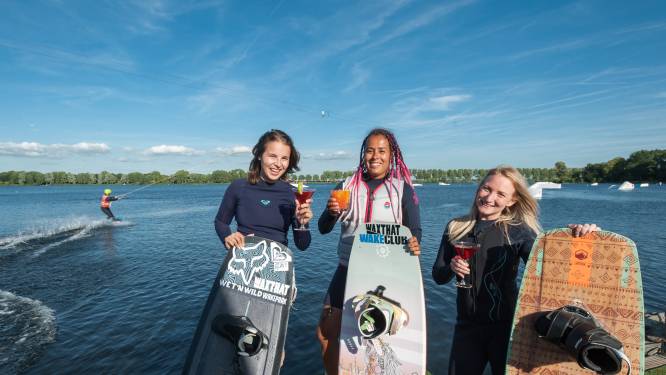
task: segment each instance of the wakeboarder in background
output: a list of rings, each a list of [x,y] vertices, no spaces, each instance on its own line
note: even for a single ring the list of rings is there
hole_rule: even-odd
[[[103,213],[106,214],[108,219],[115,221],[119,221],[119,219],[114,216],[110,209],[111,201],[121,200],[121,197],[117,196],[111,196],[111,189],[106,188],[100,202],[100,208]]]

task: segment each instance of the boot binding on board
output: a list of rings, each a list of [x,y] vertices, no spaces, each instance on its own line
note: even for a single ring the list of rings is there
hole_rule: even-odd
[[[242,316],[237,316],[225,314],[219,314],[213,320],[211,326],[213,331],[231,341],[235,348],[238,355],[248,357],[256,355],[263,349],[267,348],[269,341],[267,336],[256,327],[248,317]]]
[[[594,371],[600,374],[617,374],[622,368],[622,360],[626,361],[629,366],[628,374],[631,372],[631,365],[628,357],[624,354],[622,343],[603,328],[590,313],[583,308],[571,305],[567,305],[563,307],[541,315],[535,322],[536,331],[541,336],[563,348],[573,356],[581,367]]]
[[[357,324],[359,331],[364,338],[369,339],[373,339],[386,334],[393,335],[397,333],[400,328],[408,323],[409,319],[407,312],[402,309],[399,303],[384,296],[385,287],[380,285],[375,290],[354,298],[354,303],[358,304],[359,309],[358,314]]]

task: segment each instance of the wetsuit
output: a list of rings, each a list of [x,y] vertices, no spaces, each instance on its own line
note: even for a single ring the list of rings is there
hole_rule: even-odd
[[[414,192],[411,186],[405,183],[403,188],[403,192],[400,205],[402,210],[402,224],[408,227],[413,235],[421,242],[421,232],[419,205],[415,203],[413,198]],[[341,256],[341,262],[335,272],[329,285],[326,304],[330,304],[330,306],[342,309],[343,305],[345,287],[346,283],[348,254]],[[321,234],[329,233],[335,226],[338,217],[330,214],[326,208],[318,220],[318,227]],[[387,181],[384,179],[364,179],[369,191],[376,191],[379,186]],[[372,203],[372,199],[367,201],[366,207],[359,208],[368,211],[368,206]],[[341,189],[343,185],[342,181],[334,189]],[[350,207],[354,206],[350,202]]]
[[[116,220],[114,219],[116,219],[110,209],[111,201],[115,201],[120,199],[117,196],[103,195],[101,199],[100,206],[101,211],[105,214],[106,214],[108,219]]]
[[[237,179],[230,184],[225,193],[214,222],[215,228],[220,239],[224,244],[224,239],[232,233],[230,223],[234,217],[237,224],[237,231],[245,235],[252,234],[279,242],[288,245],[287,235],[290,226],[295,228],[299,225],[295,213],[296,208],[295,197],[291,185],[281,180],[271,184],[260,179],[254,186],[245,179]],[[293,231],[294,240],[297,248],[304,250],[309,246],[311,239],[310,231]]]
[[[503,228],[492,221],[477,221],[476,226],[461,240],[471,240],[481,244],[481,248],[475,255],[471,278],[473,287],[468,289],[457,287],[457,318],[449,364],[449,374],[454,375],[470,374],[474,375],[482,373],[487,363],[490,363],[493,375],[504,374],[507,350],[518,291],[516,280],[519,263],[521,258],[526,262],[536,236],[534,232],[526,226],[508,226],[508,240]],[[441,241],[439,251],[432,272],[434,280],[439,284],[448,283],[455,275],[450,267],[451,260],[456,254],[446,231]]]

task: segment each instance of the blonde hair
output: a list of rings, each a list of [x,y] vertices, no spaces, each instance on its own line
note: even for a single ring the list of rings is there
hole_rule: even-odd
[[[454,241],[462,238],[474,228],[478,217],[477,199],[479,191],[489,177],[496,175],[500,175],[510,180],[515,190],[513,197],[515,203],[504,208],[496,222],[496,225],[501,225],[510,244],[510,239],[508,235],[508,227],[511,225],[519,225],[523,224],[530,228],[535,234],[541,232],[541,227],[538,221],[538,205],[536,201],[529,192],[525,179],[518,170],[511,166],[507,165],[500,165],[491,170],[490,169],[477,188],[469,214],[452,220],[447,229],[450,241]]]

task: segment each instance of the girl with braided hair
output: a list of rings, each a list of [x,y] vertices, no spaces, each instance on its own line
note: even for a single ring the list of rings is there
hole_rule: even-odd
[[[318,326],[317,333],[322,349],[322,355],[326,372],[328,375],[338,374],[339,337],[348,263],[353,243],[354,233],[358,226],[370,221],[374,222],[395,223],[407,226],[414,237],[409,240],[408,245],[410,252],[417,257],[420,253],[421,228],[418,201],[411,180],[411,175],[403,159],[402,153],[394,134],[387,129],[377,128],[370,131],[363,141],[360,153],[359,164],[354,174],[334,188],[351,190],[351,201],[348,210],[341,210],[337,200],[331,196],[318,222],[319,231],[323,234],[330,233],[336,222],[340,222],[341,232],[338,247],[339,264],[330,283]]]

